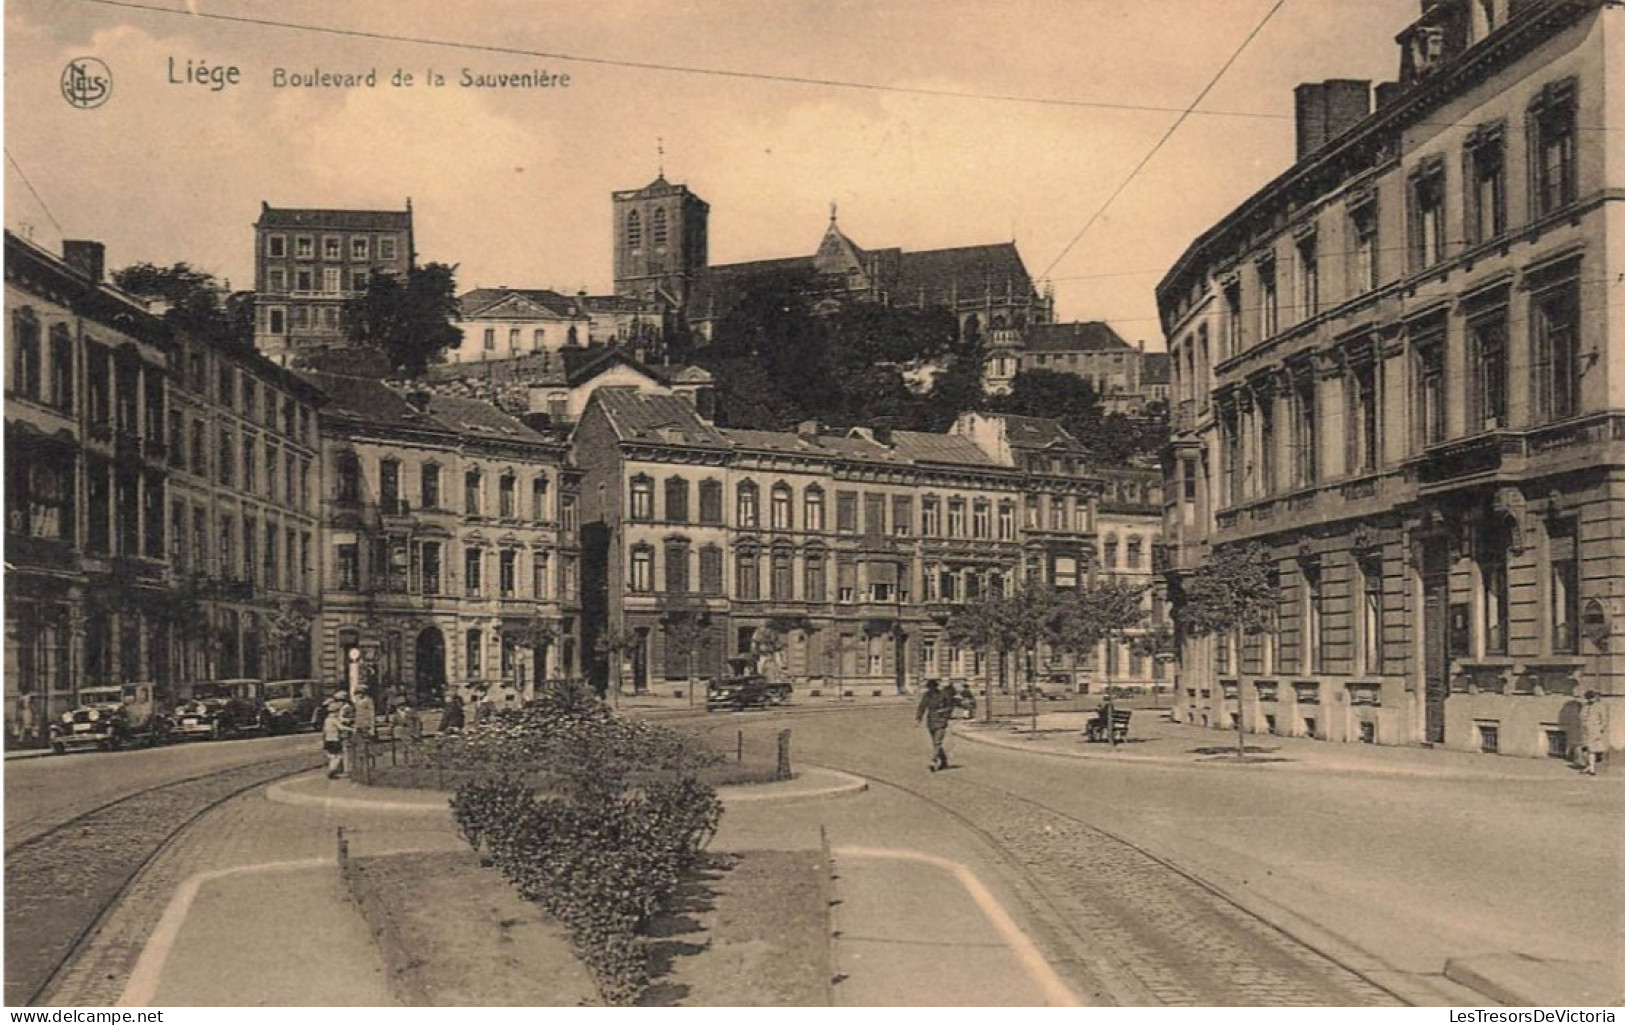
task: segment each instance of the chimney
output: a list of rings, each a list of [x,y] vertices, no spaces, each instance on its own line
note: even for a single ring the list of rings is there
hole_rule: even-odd
[[[102,283],[105,269],[105,246],[102,242],[81,240],[64,240],[63,245],[63,257],[65,262],[95,283]]]
[[[1297,159],[1302,160],[1342,134],[1371,113],[1371,83],[1367,80],[1334,79],[1319,83],[1304,83],[1295,88]]]

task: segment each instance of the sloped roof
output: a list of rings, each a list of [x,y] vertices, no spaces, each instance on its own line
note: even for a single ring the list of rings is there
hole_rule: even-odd
[[[927,303],[948,301],[957,292],[959,297],[967,299],[978,297],[990,290],[994,296],[1004,296],[1007,287],[1013,296],[1025,296],[1032,292],[1032,282],[1014,242],[969,246],[916,252],[901,252],[894,281],[888,281],[887,286],[898,300],[916,302],[922,293]]]
[[[583,315],[578,302],[575,298],[548,289],[520,289],[498,287],[473,289],[458,298],[460,313],[466,319],[475,317],[512,297],[518,297],[563,317],[574,317]]]
[[[1135,349],[1105,322],[1091,321],[1054,324],[1035,324],[1028,327],[1024,336],[1024,348],[1031,352],[1080,351],[1130,351]]]
[[[429,398],[429,413],[433,418],[460,435],[480,437],[489,440],[536,443],[546,443],[547,438],[528,427],[524,423],[486,402],[474,399],[436,393]]]
[[[892,435],[892,444],[898,453],[913,461],[955,465],[992,466],[998,465],[969,438],[959,435],[906,431],[895,431]]]
[[[434,431],[447,429],[431,416],[414,408],[404,395],[376,378],[303,370],[295,373],[328,396],[329,401],[325,413],[350,417],[380,426]]]
[[[412,228],[412,213],[410,209],[402,211],[368,210],[274,208],[262,203],[262,212],[256,227],[274,227],[319,229],[406,230]]]
[[[727,428],[721,430],[722,435],[736,447],[765,451],[799,454],[827,453],[818,441],[793,432]]]
[[[1088,450],[1064,429],[1057,420],[1012,414],[997,414],[1006,422],[1006,440],[1014,448],[1031,450],[1057,447],[1083,453]]]
[[[592,401],[601,408],[619,439],[630,441],[669,442],[711,448],[725,448],[729,445],[720,430],[704,422],[689,403],[677,396],[640,394],[630,389],[606,387],[594,391]]]

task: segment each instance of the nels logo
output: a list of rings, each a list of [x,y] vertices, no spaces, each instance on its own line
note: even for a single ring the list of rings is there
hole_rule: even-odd
[[[92,57],[82,57],[69,62],[62,73],[60,86],[63,96],[70,105],[83,109],[95,108],[106,102],[112,92],[112,75],[107,66],[100,60]]]

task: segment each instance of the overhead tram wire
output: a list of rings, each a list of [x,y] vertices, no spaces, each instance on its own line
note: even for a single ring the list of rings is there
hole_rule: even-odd
[[[65,237],[66,233],[50,208],[11,153],[8,146],[5,150],[6,158],[59,234]]]
[[[1044,279],[1068,254],[1142,171],[1236,62],[1244,51],[1281,9],[1287,0],[1277,0],[1270,9],[1241,42],[1198,94],[1160,138],[1119,184],[1039,277]]]

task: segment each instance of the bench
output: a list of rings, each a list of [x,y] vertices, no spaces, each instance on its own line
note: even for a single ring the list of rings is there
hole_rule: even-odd
[[[1105,742],[1109,740],[1115,743],[1125,742],[1127,738],[1132,711],[1124,709],[1110,709],[1109,713],[1110,717],[1110,735],[1107,734],[1106,720],[1107,710],[1101,710],[1096,716],[1085,725],[1084,738],[1086,742]]]

